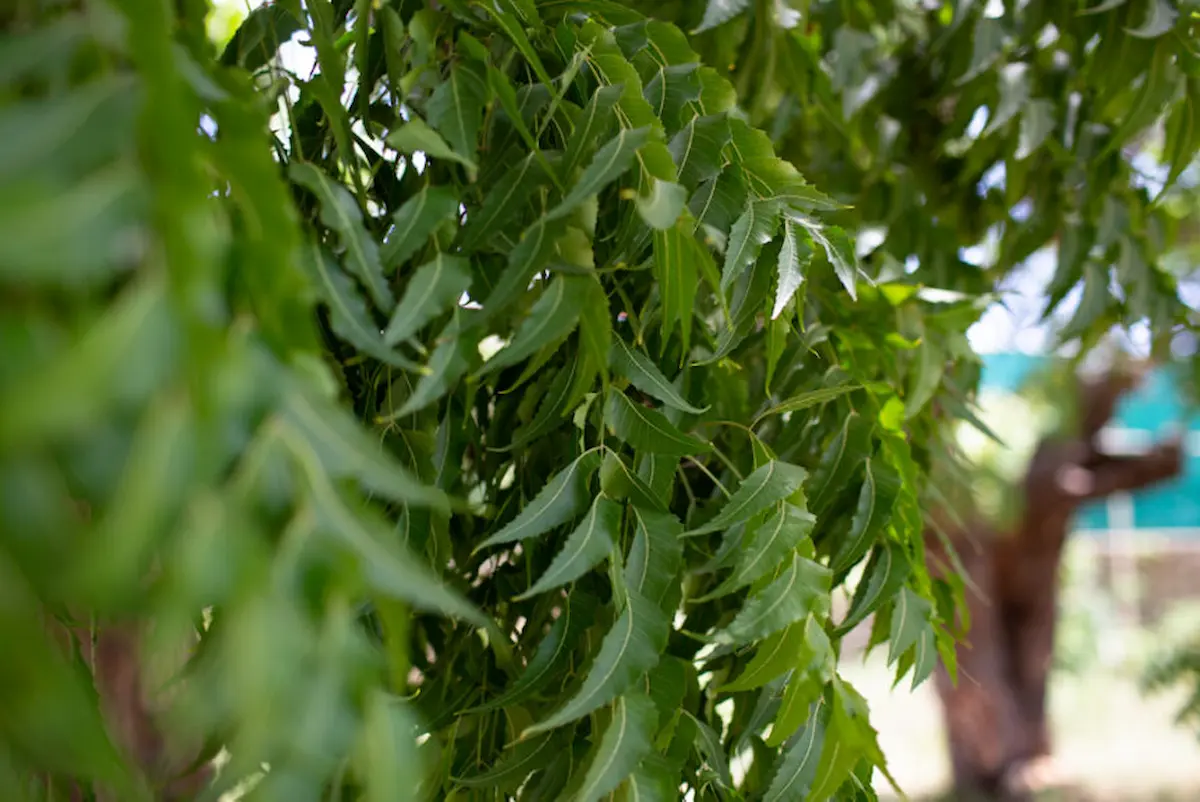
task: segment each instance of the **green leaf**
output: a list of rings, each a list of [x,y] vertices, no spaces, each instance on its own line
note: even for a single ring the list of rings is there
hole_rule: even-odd
[[[809,537],[817,520],[805,510],[793,504],[780,502],[772,515],[748,531],[741,548],[736,549],[735,569],[718,587],[701,599],[717,598],[726,595],[755,582],[776,570],[795,549]]]
[[[706,723],[685,709],[685,714],[696,730],[695,744],[697,750],[703,757],[708,769],[715,773],[717,781],[722,787],[732,789],[734,785],[724,746],[719,735]]]
[[[465,249],[472,250],[482,243],[505,231],[509,224],[520,216],[522,210],[528,206],[537,188],[548,183],[549,177],[543,164],[536,158],[536,154],[530,153],[506,172],[487,193],[480,207],[469,214],[462,232],[462,242]]]
[[[584,298],[579,320],[580,344],[589,368],[601,375],[606,387],[608,379],[608,357],[614,338],[611,312],[606,293],[597,276],[594,272],[583,279],[585,286],[582,293]]]
[[[790,744],[780,758],[771,783],[764,798],[764,802],[802,802],[811,799],[810,791],[816,779],[818,767],[826,739],[826,729],[829,718],[829,709],[823,700],[817,700],[808,710],[806,727],[798,738]]]
[[[1183,171],[1191,164],[1200,148],[1200,79],[1192,78],[1187,81],[1183,102],[1177,104],[1168,116],[1166,123],[1166,135],[1164,147],[1164,154],[1170,167],[1164,190],[1173,185]]]
[[[815,242],[822,247],[839,280],[853,300],[857,299],[856,283],[859,267],[853,244],[845,232],[839,227],[820,224],[806,217],[796,217],[796,221],[801,223]]]
[[[450,189],[443,187],[425,186],[406,201],[392,216],[392,228],[383,244],[380,257],[383,268],[394,271],[415,254],[426,242],[438,225],[447,220],[457,219],[459,208],[459,200]]]
[[[1059,342],[1065,342],[1086,333],[1090,328],[1105,312],[1109,303],[1109,269],[1096,262],[1088,262],[1085,268],[1083,292],[1074,316],[1059,333]]]
[[[758,646],[754,657],[737,679],[728,683],[721,688],[721,693],[730,693],[751,690],[764,685],[795,666],[805,638],[805,624],[797,622],[786,629],[770,636]]]
[[[757,469],[744,479],[718,514],[706,524],[687,533],[692,536],[723,530],[748,520],[756,514],[793,495],[801,487],[808,475],[805,469],[782,461],[772,460]]]
[[[649,754],[639,765],[613,798],[618,802],[675,802],[678,798],[678,790],[680,783],[680,770],[664,757],[657,754]]]
[[[570,213],[588,198],[598,195],[601,190],[628,170],[638,151],[649,139],[650,128],[620,129],[617,135],[599,150],[591,163],[560,204],[546,214],[545,219],[549,221],[560,219]]]
[[[1160,37],[1171,30],[1174,26],[1177,15],[1177,11],[1168,0],[1149,0],[1149,9],[1143,22],[1135,29],[1126,28],[1127,33],[1132,36],[1148,39]]]
[[[745,11],[750,5],[750,0],[708,0],[704,15],[700,24],[692,33],[696,34],[724,24]]]
[[[533,276],[543,268],[554,252],[557,243],[545,219],[540,219],[523,232],[521,239],[509,255],[508,264],[496,285],[484,303],[485,320],[496,316],[527,291]]]
[[[659,285],[662,308],[662,330],[664,339],[668,338],[677,324],[680,328],[683,347],[687,349],[690,342],[693,312],[697,290],[696,252],[700,247],[692,233],[692,226],[686,218],[680,218],[669,230],[655,231],[653,237],[653,267],[655,277]]]
[[[521,541],[544,533],[573,519],[583,512],[591,495],[588,489],[589,479],[602,462],[599,450],[591,449],[580,455],[566,468],[554,476],[530,503],[509,523],[476,547],[477,551],[499,544]]]
[[[1030,98],[1029,73],[1029,65],[1021,62],[1015,62],[1003,66],[997,73],[999,101],[982,135],[987,137],[1001,128],[1020,113]]]
[[[418,723],[409,705],[376,689],[367,700],[361,741],[357,755],[367,788],[365,802],[387,802],[401,797],[411,790],[414,776],[420,776],[425,769],[414,735],[419,732]]]
[[[721,279],[721,290],[726,293],[748,266],[757,259],[763,245],[772,240],[778,230],[780,218],[777,205],[769,201],[750,201],[731,229]]]
[[[557,740],[552,732],[530,740],[517,743],[514,749],[489,770],[473,776],[454,779],[457,784],[467,788],[493,788],[502,792],[515,790],[529,775],[546,767],[562,747],[561,741]]]
[[[626,377],[639,390],[659,400],[668,406],[689,414],[703,414],[707,408],[698,408],[688,403],[648,356],[630,346],[620,337],[615,337],[609,355],[609,365],[615,371]]]
[[[903,585],[911,571],[911,563],[903,547],[891,539],[876,545],[862,575],[845,618],[837,629],[836,634],[843,635],[851,630],[864,620],[885,601],[893,597]]]
[[[341,185],[332,181],[315,166],[302,162],[292,162],[289,166],[289,174],[292,180],[313,192],[320,202],[322,222],[338,233],[348,267],[364,285],[378,308],[384,311],[390,310],[394,302],[382,271],[378,247],[363,225],[362,214],[353,196]]]
[[[596,138],[604,131],[608,130],[613,122],[613,110],[623,93],[624,87],[620,84],[614,85],[602,86],[593,93],[582,113],[567,144],[562,165],[563,175],[572,176],[575,169],[581,164],[584,157],[590,154]]]
[[[426,107],[428,122],[442,134],[455,153],[459,155],[464,163],[475,163],[478,135],[482,123],[484,107],[488,95],[486,79],[478,67],[469,61],[459,60],[451,69],[449,77],[434,90]]]
[[[312,449],[326,472],[337,478],[354,478],[365,490],[395,502],[444,510],[450,509],[448,499],[440,490],[424,485],[383,448],[378,440],[366,432],[346,410],[314,395],[297,390],[286,393],[283,403],[284,420],[302,436],[308,449]]]
[[[517,596],[517,600],[525,599],[572,582],[585,574],[607,557],[612,551],[619,536],[622,511],[622,505],[603,496],[597,496],[588,514],[568,538],[564,546],[538,580],[525,592]]]
[[[830,387],[826,387],[804,392],[792,397],[781,403],[770,408],[757,417],[755,423],[773,415],[790,413],[810,408],[825,403],[861,388],[860,384],[841,384]]]
[[[813,252],[807,238],[798,242],[792,222],[784,221],[784,238],[778,260],[778,279],[775,303],[771,316],[772,320],[777,319],[803,283],[807,267],[812,258]]]
[[[533,306],[528,317],[521,323],[510,344],[490,359],[481,370],[481,376],[524,360],[540,348],[559,345],[576,328],[586,297],[586,279],[581,277],[559,276],[554,278]]]
[[[419,117],[412,113],[407,122],[387,135],[387,144],[399,151],[410,155],[417,152],[423,152],[431,158],[458,162],[473,172],[477,170],[476,164],[470,159],[455,152],[438,133]]]
[[[841,573],[857,563],[884,533],[892,517],[892,512],[901,488],[901,480],[899,474],[885,462],[867,458],[864,468],[864,480],[852,520],[848,539],[843,541],[831,563],[831,567],[835,573]]]
[[[453,389],[459,380],[470,370],[472,363],[479,359],[475,341],[467,334],[462,332],[460,324],[456,318],[449,323],[437,338],[438,345],[430,357],[425,373],[395,417],[399,418],[421,410],[438,400]]]
[[[732,622],[715,636],[716,643],[731,645],[743,645],[759,640],[813,613],[827,616],[830,604],[830,587],[831,577],[829,569],[794,553],[792,558],[777,578],[760,591],[751,595]]]
[[[688,112],[689,105],[698,100],[701,94],[701,85],[698,65],[693,61],[689,63],[676,64],[660,67],[645,85],[643,95],[666,130],[669,135],[679,130],[686,119],[690,119],[692,114]]]
[[[652,739],[657,720],[657,711],[649,696],[641,692],[630,692],[618,698],[613,707],[612,717],[594,750],[580,789],[573,799],[577,802],[596,802],[617,788],[621,783],[653,749]]]
[[[831,643],[823,628],[814,616],[809,616],[805,624],[805,639],[801,646],[793,672],[786,686],[781,704],[766,742],[769,746],[776,747],[786,742],[808,718],[810,705],[821,698],[823,690],[835,674],[836,658]]]
[[[552,624],[549,631],[539,644],[534,654],[529,660],[522,675],[498,697],[474,709],[480,711],[497,709],[518,703],[531,696],[548,683],[568,660],[577,644],[577,639],[593,623],[595,615],[595,600],[586,594],[577,591],[568,595],[563,606],[563,612]]]
[[[930,620],[932,613],[932,606],[930,602],[905,586],[896,597],[891,622],[888,662],[892,663],[919,641],[922,632],[930,629]]]
[[[651,178],[651,190],[648,196],[639,195],[635,201],[639,213],[645,223],[653,229],[660,231],[673,227],[686,204],[688,197],[686,188],[676,183]]]
[[[723,114],[713,114],[694,118],[671,139],[668,147],[678,169],[680,183],[687,187],[695,188],[703,181],[713,178],[720,174],[723,164],[722,151],[730,139],[729,118]]]
[[[607,400],[605,421],[615,435],[639,452],[672,456],[692,455],[711,451],[711,446],[706,442],[679,430],[659,411],[634,402],[621,391],[610,389]]]
[[[683,530],[682,524],[672,514],[633,506],[636,523],[635,535],[625,562],[624,574],[626,583],[643,597],[661,606],[678,590],[680,583],[679,573],[682,566],[683,547],[679,537]]]
[[[670,623],[656,604],[628,588],[628,598],[623,612],[603,639],[600,649],[578,691],[556,712],[540,723],[526,729],[523,738],[560,727],[585,716],[607,704],[630,688],[633,683],[657,664],[665,647]]]
[[[810,502],[809,509],[820,518],[825,514],[870,452],[870,440],[873,427],[872,422],[857,414],[852,414],[846,418],[842,428],[824,452],[808,486]]]
[[[335,334],[362,352],[387,364],[407,370],[417,370],[419,366],[387,345],[379,331],[364,300],[358,295],[350,279],[342,273],[330,255],[314,241],[310,241],[303,253],[306,268],[317,281],[330,314],[330,326]]]
[[[456,304],[470,286],[472,277],[469,264],[466,259],[439,253],[434,259],[418,268],[407,286],[403,297],[393,313],[383,337],[385,345],[394,345],[414,335],[431,320]]]
[[[303,27],[302,23],[281,4],[271,4],[252,9],[227,44],[220,58],[222,64],[228,66],[238,65],[249,71],[254,71],[266,64],[277,52],[280,46],[291,38],[294,33]]]
[[[1024,160],[1037,151],[1053,131],[1055,127],[1055,109],[1050,101],[1043,99],[1038,99],[1026,104],[1022,112],[1017,149],[1014,155],[1017,160]]]
[[[938,344],[925,337],[918,348],[915,371],[910,374],[911,378],[905,404],[906,418],[910,419],[919,414],[934,396],[941,384],[945,366],[945,356]]]

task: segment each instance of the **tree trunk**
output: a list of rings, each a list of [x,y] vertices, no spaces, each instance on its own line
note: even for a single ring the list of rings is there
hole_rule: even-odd
[[[935,681],[942,702],[956,793],[959,799],[1027,800],[1031,772],[1052,753],[1047,717],[1047,679],[1052,662],[1060,562],[1071,518],[1082,502],[1120,491],[1137,489],[1179,474],[1182,453],[1178,442],[1165,443],[1138,457],[1111,457],[1098,451],[1096,435],[1111,416],[1118,398],[1134,384],[1128,376],[1116,375],[1084,388],[1080,395],[1082,428],[1079,439],[1044,441],[1035,453],[1024,482],[1024,512],[1016,531],[1003,533],[977,522],[949,535],[974,586],[966,594],[971,626],[966,643],[958,649],[958,681],[955,686],[941,666]],[[939,542],[930,537],[930,552],[936,556],[941,549]]]

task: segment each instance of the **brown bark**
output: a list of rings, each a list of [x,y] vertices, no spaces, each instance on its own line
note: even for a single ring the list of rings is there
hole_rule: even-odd
[[[1084,501],[1150,485],[1178,474],[1181,468],[1181,445],[1176,441],[1161,444],[1143,456],[1115,457],[1100,452],[1095,436],[1112,415],[1119,397],[1135,383],[1136,377],[1116,374],[1081,389],[1081,432],[1077,439],[1044,441],[1037,450],[1023,482],[1024,510],[1015,532],[997,532],[977,521],[949,535],[975,588],[966,593],[971,622],[968,643],[958,649],[958,683],[953,685],[944,669],[939,668],[935,682],[942,701],[956,791],[961,799],[975,798],[1016,800],[1028,798],[1022,775],[1052,752],[1047,719],[1047,681],[1052,659],[1060,562],[1072,515]],[[942,547],[936,538],[929,538],[930,554],[937,557]]]

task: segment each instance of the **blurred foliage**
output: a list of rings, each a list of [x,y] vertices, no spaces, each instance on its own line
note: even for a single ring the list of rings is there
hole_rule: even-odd
[[[0,659],[0,784],[16,799],[60,798],[71,782],[102,785],[121,799],[159,798],[162,772],[122,754],[121,727],[89,681],[89,638],[118,622],[141,624],[145,664],[189,646],[192,655],[155,708],[167,736],[229,753],[210,796],[257,776],[251,799],[675,799],[865,799],[882,759],[863,699],[836,671],[841,635],[869,615],[899,677],[922,681],[952,650],[959,578],[932,579],[924,566],[922,505],[928,470],[955,418],[971,418],[979,365],[964,336],[1010,267],[1060,239],[1059,296],[1082,279],[1084,300],[1065,334],[1092,343],[1112,324],[1148,318],[1158,335],[1192,323],[1160,261],[1180,226],[1136,179],[1130,158],[1145,130],[1165,115],[1173,166],[1194,154],[1192,13],[1168,3],[1107,3],[1093,15],[1055,4],[821,3],[793,10],[780,2],[646,3],[649,22],[629,3],[594,0],[286,1],[253,10],[219,54],[209,42],[203,1],[17,2],[0,12],[0,181],[0,573]],[[315,68],[299,75],[277,57],[279,44],[298,35]],[[833,621],[831,595],[865,561],[846,620]],[[959,250],[995,236],[996,263],[976,267]],[[980,136],[965,133],[979,105],[996,106]],[[1004,186],[977,189],[1002,164]]]

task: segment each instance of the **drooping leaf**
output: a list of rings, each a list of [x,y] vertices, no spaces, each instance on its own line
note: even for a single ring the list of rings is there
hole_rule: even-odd
[[[785,221],[783,245],[780,250],[778,262],[778,279],[776,297],[771,317],[776,320],[803,283],[807,266],[812,257],[812,251],[807,238],[801,240],[797,238],[793,225],[790,221]]]
[[[500,530],[482,542],[475,550],[481,550],[502,543],[515,542],[540,535],[577,517],[586,507],[591,495],[588,491],[588,481],[602,461],[599,451],[593,449],[585,452],[570,463],[567,468],[555,475],[529,504],[510,522]]]
[[[383,337],[385,344],[394,345],[412,336],[431,320],[454,305],[469,287],[472,279],[469,265],[464,258],[439,254],[433,260],[417,268],[391,318]]]
[[[830,566],[837,573],[846,570],[859,561],[882,535],[890,520],[901,485],[901,479],[895,470],[885,462],[867,458],[864,467],[864,479],[848,536],[838,550]]]
[[[634,506],[636,531],[626,559],[624,571],[627,584],[648,600],[660,605],[672,597],[672,591],[678,588],[680,569],[682,565],[683,547],[679,537],[683,530],[682,525],[672,514]]]
[[[573,581],[586,573],[611,553],[619,536],[622,509],[621,505],[601,495],[596,498],[589,512],[572,533],[561,550],[538,580],[525,592],[517,597],[518,601],[542,593]]]
[[[818,699],[808,710],[808,722],[800,736],[790,744],[780,759],[771,783],[764,798],[764,802],[802,802],[811,798],[810,791],[814,783],[826,738],[826,731],[829,715],[828,706]]]
[[[817,223],[806,217],[796,217],[795,220],[804,226],[815,243],[822,247],[839,280],[854,301],[857,297],[856,285],[858,270],[858,262],[853,245],[845,231],[838,227]]]
[[[637,209],[644,222],[653,229],[661,231],[671,228],[679,217],[686,204],[688,197],[687,189],[679,184],[652,178],[650,194],[636,198]]]
[[[784,630],[771,635],[759,645],[754,657],[738,677],[721,688],[723,692],[735,692],[751,690],[762,686],[794,667],[805,636],[803,623],[794,623]]]
[[[922,632],[929,628],[932,609],[930,602],[916,593],[906,586],[897,594],[892,615],[888,662],[892,663],[919,641]]]
[[[808,475],[805,469],[782,461],[772,460],[756,470],[745,478],[718,514],[706,524],[687,533],[692,536],[718,531],[746,521],[756,514],[793,495],[802,486]]]
[[[669,624],[664,614],[654,603],[630,589],[625,609],[604,638],[599,651],[578,691],[560,708],[543,721],[527,729],[521,737],[526,737],[557,728],[580,718],[607,704],[627,690],[637,679],[656,665],[666,644]]]
[[[638,151],[648,140],[650,132],[648,128],[626,129],[622,128],[613,139],[600,148],[589,165],[559,205],[548,212],[544,218],[548,221],[558,220],[569,214],[588,198],[597,195],[601,190],[628,170]]]
[[[660,411],[636,403],[624,393],[610,388],[606,405],[606,422],[616,436],[638,451],[669,456],[693,455],[707,452],[712,449],[708,443],[678,429]]]
[[[629,345],[621,337],[615,337],[608,357],[609,365],[613,370],[629,379],[636,388],[673,408],[689,414],[702,414],[707,408],[698,408],[688,403],[674,386],[662,373],[649,357]]]
[[[531,774],[546,767],[561,748],[561,743],[557,742],[554,733],[547,733],[535,738],[516,744],[511,753],[502,758],[497,764],[488,770],[472,776],[454,779],[457,784],[467,788],[493,788],[503,792],[514,790]]]
[[[703,598],[717,598],[756,582],[762,577],[772,572],[803,542],[810,536],[816,522],[815,518],[802,508],[788,502],[780,502],[773,514],[747,532],[741,546],[730,555],[735,557],[734,570],[720,585]]]
[[[426,186],[407,200],[392,216],[393,227],[381,248],[380,259],[385,270],[393,271],[409,259],[424,245],[435,228],[444,221],[457,218],[460,203],[454,193],[446,187]]]
[[[430,357],[424,374],[396,416],[403,417],[423,409],[451,391],[462,377],[470,370],[472,363],[479,359],[475,341],[469,332],[462,331],[462,324],[456,319],[450,322],[438,336],[438,344]]]
[[[763,638],[813,613],[824,615],[828,613],[831,574],[828,569],[795,553],[777,578],[759,592],[751,595],[733,621],[715,636],[716,643],[732,645],[743,645]]]
[[[288,167],[291,179],[309,189],[320,201],[322,222],[338,233],[348,267],[364,285],[378,308],[389,312],[394,302],[382,270],[378,246],[363,226],[362,212],[354,198],[343,186],[331,180],[314,165],[302,162],[294,162]]]
[[[837,632],[844,635],[864,620],[883,603],[894,596],[906,580],[911,570],[910,561],[902,546],[888,538],[882,543],[876,545],[864,571],[845,618],[839,626]]]
[[[777,405],[773,406],[759,416],[758,421],[773,415],[791,413],[819,405],[861,388],[858,384],[840,384],[798,394]]]
[[[473,171],[477,169],[475,162],[455,152],[437,132],[418,116],[412,115],[408,120],[389,134],[386,141],[389,145],[406,154],[422,152],[435,159],[441,159],[459,163]]]
[[[699,33],[721,25],[745,11],[750,5],[749,0],[708,0],[704,15],[700,24],[692,33]]]
[[[779,227],[780,218],[777,205],[768,201],[750,201],[730,231],[721,278],[721,290],[727,292],[750,264],[757,259],[762,247],[774,237]]]
[[[550,281],[549,285],[533,306],[528,317],[521,323],[510,344],[486,362],[480,374],[486,375],[494,371],[517,363],[527,358],[540,348],[560,344],[576,327],[586,299],[587,279],[582,277],[560,276]]]
[[[664,337],[669,337],[677,324],[680,328],[682,344],[686,350],[690,342],[693,311],[697,290],[696,253],[699,247],[692,233],[691,223],[684,216],[668,229],[654,232],[653,239],[654,273],[660,287],[662,310],[662,329]]]
[[[613,109],[624,92],[624,87],[620,84],[601,87],[592,94],[578,121],[565,150],[562,166],[565,175],[570,176],[589,154],[597,137],[611,126],[613,121]]]
[[[822,455],[817,468],[813,472],[807,487],[810,510],[819,517],[825,513],[848,483],[860,464],[869,454],[872,422],[859,415],[854,414],[847,417],[842,428],[830,443]]]
[[[652,740],[657,718],[657,711],[649,696],[639,691],[631,691],[618,698],[613,707],[611,720],[593,751],[582,785],[573,799],[577,802],[596,802],[611,792],[632,773],[642,759],[650,753],[653,747]]]
[[[544,165],[531,153],[507,170],[488,192],[479,208],[470,214],[462,231],[463,248],[472,249],[501,233],[507,233],[506,227],[521,214],[523,207],[530,204],[536,189],[550,181]]]

